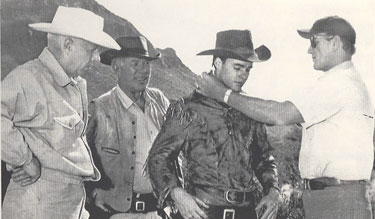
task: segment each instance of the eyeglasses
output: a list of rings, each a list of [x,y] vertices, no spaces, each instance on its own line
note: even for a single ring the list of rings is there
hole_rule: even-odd
[[[315,35],[310,37],[311,48],[314,48],[312,49],[316,48],[317,44],[316,39],[325,39],[330,40],[334,38],[334,36],[319,36]]]

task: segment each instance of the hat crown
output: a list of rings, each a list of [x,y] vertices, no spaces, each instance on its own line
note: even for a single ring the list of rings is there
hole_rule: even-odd
[[[52,24],[58,27],[63,27],[71,29],[75,29],[74,30],[78,28],[82,29],[86,31],[94,31],[103,30],[104,24],[104,19],[101,17],[92,12],[85,9],[69,7],[59,6],[52,21]]]
[[[225,31],[222,31],[217,33],[216,45],[216,49],[222,49],[235,51],[235,52],[240,54],[245,57],[248,57],[254,54],[254,50],[252,41],[251,32],[248,30],[229,30]]]
[[[310,31],[312,34],[325,33],[331,35],[337,35],[347,39],[348,40],[352,43],[355,44],[356,38],[356,33],[353,27],[344,19],[340,17],[336,16],[330,16],[318,20],[314,23]]]
[[[122,51],[132,54],[148,55],[148,51],[147,42],[146,38],[142,36],[124,36],[126,37],[121,37],[115,40],[120,46]]]

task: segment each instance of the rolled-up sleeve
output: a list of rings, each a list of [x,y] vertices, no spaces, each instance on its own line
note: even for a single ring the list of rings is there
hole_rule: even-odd
[[[186,132],[186,128],[189,122],[188,114],[182,109],[181,103],[178,102],[170,105],[166,115],[166,120],[163,125],[161,130],[155,140],[149,153],[148,162],[148,171],[150,175],[151,182],[157,197],[158,197],[158,204],[160,208],[164,207],[164,203],[172,188],[176,187],[181,185],[176,172],[176,162],[187,135]]]
[[[17,127],[17,124],[30,121],[37,112],[37,106],[33,104],[34,101],[27,102],[24,91],[17,77],[14,75],[9,75],[2,81],[2,85],[1,92],[2,90],[1,103],[1,159],[9,165],[14,167],[22,165],[32,159],[32,153],[25,141],[23,136]]]

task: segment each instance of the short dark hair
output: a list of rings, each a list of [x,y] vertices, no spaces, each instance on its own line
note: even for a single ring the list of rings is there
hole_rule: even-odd
[[[227,58],[227,57],[213,56],[212,66],[214,66],[214,62],[216,58],[220,58],[224,64],[225,62]]]
[[[343,44],[343,47],[344,51],[345,51],[351,55],[354,55],[356,51],[355,45],[347,39],[342,37],[340,37],[341,40]]]

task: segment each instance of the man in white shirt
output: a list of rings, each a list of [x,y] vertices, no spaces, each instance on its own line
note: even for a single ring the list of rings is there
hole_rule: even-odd
[[[315,70],[324,72],[312,89],[302,93],[289,101],[281,102],[272,101],[246,96],[233,92],[225,87],[205,72],[202,79],[198,81],[199,90],[206,95],[223,101],[254,119],[272,125],[302,124],[303,128],[302,142],[299,161],[300,174],[305,180],[305,190],[303,200],[306,218],[341,218],[371,218],[371,206],[366,191],[364,180],[370,179],[373,162],[373,152],[374,109],[371,102],[367,88],[353,65],[351,58],[355,51],[356,33],[352,26],[345,20],[337,16],[331,16],[317,20],[311,29],[297,31],[304,38],[310,39],[311,43],[308,53],[312,55]]]

